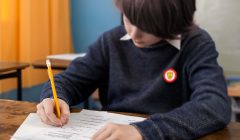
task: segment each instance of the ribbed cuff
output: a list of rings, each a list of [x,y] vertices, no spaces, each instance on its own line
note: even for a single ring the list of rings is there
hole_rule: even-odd
[[[131,123],[130,125],[134,126],[140,133],[143,136],[144,140],[159,140],[163,139],[163,134],[161,130],[159,130],[155,123],[151,120],[148,119],[142,122]]]

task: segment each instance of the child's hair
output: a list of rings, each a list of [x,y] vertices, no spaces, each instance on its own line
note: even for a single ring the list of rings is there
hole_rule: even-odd
[[[169,39],[174,39],[178,37],[176,36],[180,34],[182,35],[186,34],[192,30],[192,29],[195,25],[193,20],[195,11],[196,11],[196,1],[194,0],[115,0],[115,3],[118,8],[129,20],[132,24],[136,26],[140,29],[146,32],[162,38]]]

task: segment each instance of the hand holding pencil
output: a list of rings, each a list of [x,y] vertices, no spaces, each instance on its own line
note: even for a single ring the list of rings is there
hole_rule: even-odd
[[[51,125],[57,126],[61,126],[67,123],[68,121],[68,117],[70,114],[69,108],[68,104],[64,101],[58,98],[55,86],[53,74],[52,73],[51,64],[49,60],[46,61],[48,69],[48,73],[52,89],[53,97],[53,99],[49,98],[44,99],[42,102],[37,105],[37,113],[38,115],[44,123]],[[56,110],[56,114],[54,114],[54,110]]]

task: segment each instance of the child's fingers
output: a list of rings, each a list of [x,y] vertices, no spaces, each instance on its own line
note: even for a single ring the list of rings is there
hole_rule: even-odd
[[[57,118],[54,112],[55,107],[53,99],[48,99],[50,98],[46,99],[45,99],[42,101],[44,112],[45,113],[47,117],[50,121],[51,122],[58,126],[62,125],[61,124],[60,120]]]

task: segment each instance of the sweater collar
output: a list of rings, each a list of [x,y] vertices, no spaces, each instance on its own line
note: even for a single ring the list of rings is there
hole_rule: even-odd
[[[173,46],[179,50],[180,50],[181,46],[181,39],[171,39],[173,40],[167,39],[166,41]],[[131,37],[127,34],[120,38],[121,41],[126,41],[131,39]],[[181,35],[178,35],[179,38],[181,38]]]

